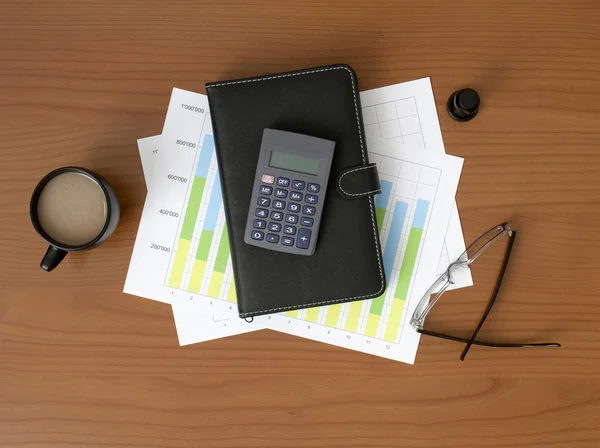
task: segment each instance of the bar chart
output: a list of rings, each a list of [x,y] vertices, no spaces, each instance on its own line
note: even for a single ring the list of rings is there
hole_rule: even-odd
[[[196,161],[195,174],[187,196],[177,244],[170,265],[167,283],[169,287],[232,302],[236,301],[230,265],[230,249],[224,217],[220,180],[216,163],[214,138],[212,134],[204,133]]]
[[[369,158],[379,166],[382,193],[375,197],[375,209],[382,247],[384,269],[389,286],[382,295],[374,299],[287,312],[285,316],[289,318],[321,325],[348,333],[365,336],[387,343],[400,344],[402,327],[406,325],[406,306],[416,272],[418,269],[422,244],[428,229],[430,212],[438,191],[441,174],[440,169],[394,158],[388,154],[384,155],[375,153],[370,146]]]

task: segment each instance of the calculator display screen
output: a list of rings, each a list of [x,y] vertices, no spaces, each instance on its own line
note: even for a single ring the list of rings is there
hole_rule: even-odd
[[[303,156],[298,155],[286,152],[272,151],[270,157],[269,166],[273,168],[277,168],[306,174],[315,175],[319,174],[319,168],[321,159]]]

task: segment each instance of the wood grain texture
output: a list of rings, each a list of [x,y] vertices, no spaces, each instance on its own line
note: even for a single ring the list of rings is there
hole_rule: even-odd
[[[600,446],[600,67],[600,4],[596,1],[379,1],[229,1],[5,0],[0,3],[0,399],[0,447],[469,447],[576,448]],[[498,222],[510,220],[520,232],[503,291],[480,337],[499,340],[559,340],[562,349],[504,350],[474,347],[464,364],[458,361],[462,345],[424,338],[414,367],[269,331],[264,331],[179,349],[170,307],[121,293],[145,194],[135,139],[160,133],[172,86],[203,92],[204,82],[332,63],[346,62],[355,67],[362,90],[431,75],[447,152],[466,158],[457,200],[467,241]],[[37,267],[46,247],[29,224],[28,203],[35,184],[47,172],[62,165],[81,165],[97,171],[113,182],[122,202],[123,218],[113,238],[96,250],[71,256],[50,276]],[[448,294],[428,322],[429,327],[466,334],[474,327],[493,284],[498,262],[491,255],[473,268],[476,287]],[[483,104],[479,117],[468,123],[454,123],[444,111],[446,99],[453,90],[468,86],[479,90]]]

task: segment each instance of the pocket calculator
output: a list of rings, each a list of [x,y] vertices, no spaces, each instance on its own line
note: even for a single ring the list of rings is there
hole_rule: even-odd
[[[301,255],[312,255],[315,250],[333,156],[335,142],[307,135],[272,129],[264,129],[254,182],[250,206],[245,230],[244,241],[248,244],[271,250]]]

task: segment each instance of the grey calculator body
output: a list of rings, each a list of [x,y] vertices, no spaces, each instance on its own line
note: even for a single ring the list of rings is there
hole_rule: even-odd
[[[312,255],[315,251],[333,156],[335,142],[307,135],[272,129],[264,129],[253,187],[250,206],[245,230],[244,241],[248,244],[271,250],[300,255]]]

